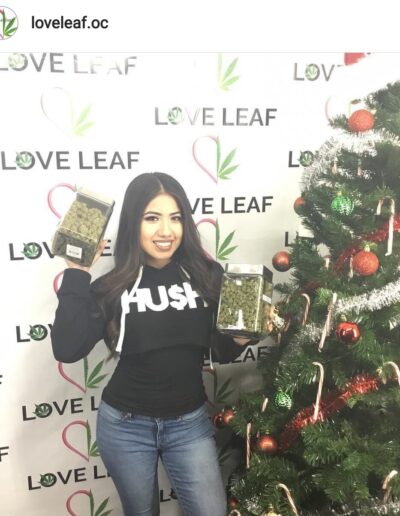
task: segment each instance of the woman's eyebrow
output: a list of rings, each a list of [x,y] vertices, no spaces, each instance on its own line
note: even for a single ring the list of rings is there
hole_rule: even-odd
[[[150,214],[162,216],[162,213],[154,211],[147,211],[149,212],[145,212],[144,215],[148,215]],[[173,212],[168,215],[177,215],[182,213],[179,211],[175,212]]]

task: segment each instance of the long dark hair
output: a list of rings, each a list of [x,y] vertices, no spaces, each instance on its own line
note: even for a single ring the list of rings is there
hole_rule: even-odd
[[[95,290],[97,300],[105,316],[107,322],[105,342],[112,353],[115,349],[118,340],[121,312],[120,297],[124,291],[132,286],[138,275],[140,267],[146,264],[146,256],[140,245],[140,230],[142,218],[146,207],[158,194],[165,193],[171,195],[177,203],[182,215],[183,227],[183,235],[181,244],[175,253],[174,258],[190,276],[192,285],[204,299],[210,302],[217,302],[219,293],[219,282],[215,280],[216,269],[214,261],[208,257],[202,247],[199,233],[192,217],[190,203],[184,190],[178,181],[168,174],[157,172],[141,174],[131,181],[126,190],[120,216],[114,255],[115,261],[115,267],[98,281]]]

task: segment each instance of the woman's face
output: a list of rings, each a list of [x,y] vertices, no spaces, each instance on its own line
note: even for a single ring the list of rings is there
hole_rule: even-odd
[[[174,198],[168,194],[162,193],[152,199],[145,209],[142,218],[140,230],[140,244],[147,257],[147,263],[152,266],[160,269],[170,262],[175,252],[181,244],[183,231],[182,218],[181,212]]]

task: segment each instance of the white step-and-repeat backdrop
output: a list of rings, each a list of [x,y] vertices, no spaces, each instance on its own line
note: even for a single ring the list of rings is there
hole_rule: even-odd
[[[187,190],[206,250],[221,262],[262,263],[272,269],[271,258],[277,251],[285,250],[296,234],[304,232],[292,204],[301,193],[300,180],[317,148],[332,134],[327,120],[339,112],[350,113],[351,101],[397,78],[397,55],[367,55],[355,64],[355,56],[341,53],[321,54],[188,54],[116,54],[26,53],[0,54],[0,134],[2,321],[3,335],[0,346],[0,516],[122,516],[117,494],[97,452],[95,437],[96,413],[102,391],[116,363],[105,361],[107,354],[104,344],[100,342],[87,358],[74,364],[58,364],[52,356],[49,334],[57,302],[56,293],[62,278],[64,262],[51,254],[51,240],[60,217],[73,201],[76,187],[83,186],[116,199],[116,207],[106,234],[110,244],[93,271],[94,278],[111,268],[114,240],[122,197],[128,183],[138,174],[148,171],[164,171],[176,177]],[[217,367],[213,373],[205,363],[204,374],[211,414],[236,398],[239,392],[260,387],[261,383],[256,363],[274,342],[267,338],[257,346],[249,347],[235,363]],[[180,514],[164,472],[160,469],[160,497],[163,516]],[[274,272],[274,282],[285,281],[290,273]],[[219,249],[215,248],[217,224],[220,232]]]

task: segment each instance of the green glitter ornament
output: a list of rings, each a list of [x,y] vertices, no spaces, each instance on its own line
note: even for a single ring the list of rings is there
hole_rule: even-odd
[[[289,410],[292,406],[292,400],[290,396],[286,393],[280,391],[276,394],[275,399],[275,404],[277,408],[280,408]]]
[[[342,195],[339,191],[337,195],[332,201],[331,206],[332,211],[338,214],[343,215],[349,215],[353,212],[354,208],[354,203],[352,199],[346,196]]]

